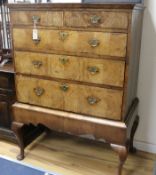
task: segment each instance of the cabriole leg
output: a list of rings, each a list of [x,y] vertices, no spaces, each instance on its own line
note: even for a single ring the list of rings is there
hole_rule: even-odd
[[[118,145],[112,144],[111,143],[111,148],[116,152],[118,153],[119,157],[119,163],[117,173],[117,175],[121,175],[122,173],[123,166],[127,158],[128,154],[128,148],[125,146]]]
[[[136,116],[135,120],[132,127],[130,137],[129,150],[130,153],[136,153],[136,149],[133,144],[134,140],[134,137],[139,124],[139,116]]]
[[[24,124],[23,123],[13,122],[12,125],[12,129],[16,137],[20,148],[20,152],[18,156],[17,157],[18,160],[23,160],[24,158],[24,142],[23,137],[22,128]]]

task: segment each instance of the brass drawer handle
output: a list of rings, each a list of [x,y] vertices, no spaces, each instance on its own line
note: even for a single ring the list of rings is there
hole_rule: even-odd
[[[41,61],[34,60],[33,62],[32,60],[32,64],[33,64],[35,68],[39,69],[43,64]]]
[[[99,24],[101,20],[101,17],[96,15],[92,16],[91,16],[90,20],[92,24]]]
[[[99,46],[100,42],[99,40],[95,39],[90,39],[92,40],[88,40],[90,41],[88,42],[90,46],[95,48],[95,47]]]
[[[32,39],[34,43],[35,45],[36,43],[36,45],[40,43],[41,40],[40,37],[37,39]]]
[[[60,57],[59,60],[63,65],[67,64],[69,61],[69,59],[65,57]]]
[[[66,32],[61,31],[60,33],[59,31],[59,39],[63,41],[67,39],[65,38],[67,38],[69,34]]]
[[[92,74],[96,74],[99,73],[99,68],[95,66],[90,66],[86,69]]]
[[[32,20],[34,24],[35,22],[35,24],[40,22],[40,19],[42,19],[38,16],[32,16]]]
[[[91,96],[90,95],[87,99],[88,103],[91,105],[97,104],[100,100],[101,99]]]
[[[61,84],[60,87],[61,90],[65,92],[68,91],[69,87],[67,84]]]
[[[35,89],[34,87],[34,91],[37,96],[42,96],[44,94],[45,90],[44,89],[40,87],[36,87]]]

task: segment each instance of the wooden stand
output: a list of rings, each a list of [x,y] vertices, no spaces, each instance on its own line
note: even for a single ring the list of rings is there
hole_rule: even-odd
[[[121,175],[122,169],[128,155],[128,151],[133,152],[136,150],[133,146],[133,141],[134,137],[139,121],[139,117],[136,115],[138,103],[138,99],[136,98],[133,102],[130,109],[128,114],[127,115],[127,120],[125,123],[119,122],[118,123],[109,121],[109,123],[104,121],[103,123],[99,124],[98,119],[94,121],[93,119],[92,122],[87,119],[90,119],[86,117],[86,121],[81,119],[80,115],[75,115],[75,113],[73,118],[71,113],[69,113],[66,117],[65,115],[64,121],[68,121],[66,124],[69,126],[63,130],[62,131],[66,133],[70,131],[72,134],[76,135],[80,135],[81,133],[86,134],[91,134],[93,128],[98,130],[94,130],[95,135],[95,138],[104,138],[110,145],[113,150],[118,153],[119,157],[119,163],[118,168],[117,175]],[[22,160],[24,157],[24,149],[28,144],[25,143],[24,135],[23,132],[23,128],[24,124],[32,123],[35,125],[42,123],[49,128],[53,130],[60,131],[61,131],[61,128],[58,128],[62,125],[59,122],[59,127],[58,125],[57,118],[59,121],[59,117],[61,117],[64,112],[60,112],[58,115],[58,111],[55,111],[38,107],[33,107],[33,106],[17,103],[13,105],[14,117],[16,122],[13,122],[12,127],[13,130],[16,135],[20,149],[20,153],[17,157],[18,160]],[[82,126],[80,130],[74,128],[74,122],[79,122],[79,126],[85,125],[85,129]],[[48,117],[55,118],[49,122],[48,118],[50,118]],[[62,123],[63,125],[63,119],[61,119]],[[114,135],[115,132],[118,135]],[[56,122],[54,125],[54,121]]]

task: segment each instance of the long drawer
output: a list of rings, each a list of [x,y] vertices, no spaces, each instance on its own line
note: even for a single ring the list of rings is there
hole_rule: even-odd
[[[76,84],[65,82],[59,82],[34,78],[20,75],[16,75],[16,80],[17,100],[20,102],[41,106],[73,112],[83,114],[105,118],[117,120],[121,120],[121,115],[122,101],[123,91],[119,90],[108,89],[95,87]]]
[[[123,87],[124,80],[124,76],[125,62],[123,61],[117,61],[111,60],[99,59],[71,56],[60,55],[50,54],[45,54],[28,52],[24,52],[16,51],[14,56],[16,72],[31,75],[42,75],[47,77],[51,77],[65,79],[80,81],[92,83],[109,85]]]
[[[14,11],[11,16],[12,18],[13,25],[33,25],[33,21],[37,19],[37,24],[38,26],[59,27],[64,26],[68,27],[89,28],[113,29],[127,29],[128,27],[128,13],[124,12],[98,10],[86,11],[78,10],[74,11],[70,11],[66,10],[66,11],[38,11]]]
[[[107,56],[124,57],[126,56],[127,40],[127,34],[121,33],[111,33],[99,32],[71,31],[53,30],[39,29],[39,33],[40,41],[39,40],[36,44],[36,41],[32,40],[32,29],[16,28],[14,28],[13,31],[14,42],[14,46],[15,50],[21,50],[19,49],[26,50],[36,51],[49,52],[57,52],[58,54],[66,52],[66,53],[79,55],[98,56]]]

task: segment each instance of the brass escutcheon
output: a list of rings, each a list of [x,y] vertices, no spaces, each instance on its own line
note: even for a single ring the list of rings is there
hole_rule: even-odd
[[[92,24],[96,24],[100,23],[101,19],[101,17],[96,15],[93,16],[92,15],[90,19]]]
[[[45,90],[44,89],[40,87],[36,87],[35,89],[34,87],[34,91],[37,96],[42,96],[44,94]]]
[[[38,16],[32,16],[32,19],[33,23],[39,23],[41,18]]]
[[[34,43],[35,45],[36,43],[36,45],[40,43],[41,39],[39,38],[37,39],[32,39]]]
[[[87,99],[88,103],[91,105],[97,104],[100,100],[101,99],[91,96],[90,95]]]
[[[69,61],[69,59],[65,57],[60,57],[59,60],[63,65],[67,64]]]
[[[66,32],[61,31],[60,33],[59,31],[59,39],[63,41],[67,39],[65,38],[67,38],[69,34]]]
[[[92,74],[96,74],[99,73],[99,68],[95,66],[90,66],[86,69]]]
[[[35,68],[39,69],[43,64],[41,61],[34,60],[33,62],[32,60],[32,64],[33,64]]]
[[[68,91],[69,87],[67,84],[61,84],[60,87],[61,90],[65,92]]]
[[[100,41],[96,39],[90,39],[92,40],[88,40],[90,41],[88,42],[91,47],[97,47],[100,43]]]

